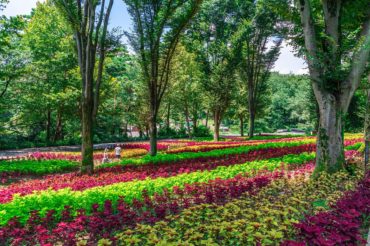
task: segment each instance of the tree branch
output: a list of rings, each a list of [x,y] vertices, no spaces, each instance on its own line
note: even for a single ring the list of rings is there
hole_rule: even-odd
[[[342,88],[342,92],[347,94],[343,95],[342,105],[342,110],[346,113],[349,106],[350,100],[354,94],[360,83],[363,74],[366,68],[366,64],[369,58],[370,50],[370,8],[368,11],[367,18],[363,25],[361,33],[361,37],[359,39],[359,47],[357,51],[353,54],[352,58],[351,69],[345,82]]]

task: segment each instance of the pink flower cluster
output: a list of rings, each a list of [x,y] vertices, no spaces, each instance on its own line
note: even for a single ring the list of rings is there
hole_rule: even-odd
[[[58,174],[50,175],[43,178],[9,185],[9,186],[0,189],[0,203],[5,203],[11,201],[14,194],[18,193],[22,196],[31,194],[35,191],[39,191],[49,189],[57,190],[69,187],[73,190],[83,190],[94,187],[103,186],[120,182],[126,182],[134,180],[142,180],[148,178],[169,177],[184,173],[190,173],[195,171],[210,170],[214,169],[219,166],[229,166],[259,159],[265,159],[283,156],[289,154],[297,154],[305,152],[312,152],[315,148],[315,144],[306,145],[291,147],[262,149],[256,150],[243,154],[226,156],[221,158],[217,157],[207,158],[202,158],[194,160],[184,160],[173,163],[169,163],[151,164],[139,166],[118,166],[109,168],[99,169],[93,176],[85,175],[79,175],[78,173]]]
[[[368,219],[370,215],[370,172],[368,172],[365,178],[358,186],[356,190],[347,192],[336,204],[330,211],[322,212],[312,216],[306,216],[305,220],[295,225],[298,230],[298,241],[287,241],[282,245],[318,245],[322,246],[343,245],[355,246],[361,243],[365,244],[366,242],[360,233],[362,233],[361,228],[364,224],[368,223]],[[368,228],[363,229],[368,230]]]
[[[148,151],[150,150],[150,144],[148,143],[123,143],[125,144],[120,144],[120,147],[123,149],[144,149]],[[161,151],[162,150],[167,150],[169,146],[168,144],[164,144],[158,143],[157,146],[157,150]]]
[[[20,160],[24,159],[29,160],[63,160],[76,161],[80,161],[81,159],[81,154],[79,153],[74,154],[70,153],[66,153],[60,152],[62,153],[52,152],[34,152],[32,153],[31,153],[26,156],[19,156],[12,159],[13,160]],[[104,154],[102,153],[95,153],[94,155],[94,159],[102,159]],[[115,157],[113,153],[108,153],[108,157],[110,158],[114,158]]]

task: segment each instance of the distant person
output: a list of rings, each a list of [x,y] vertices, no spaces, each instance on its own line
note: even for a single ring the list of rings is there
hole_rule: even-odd
[[[122,150],[120,146],[117,144],[114,150],[115,152],[115,157],[117,158],[121,158],[121,150]]]

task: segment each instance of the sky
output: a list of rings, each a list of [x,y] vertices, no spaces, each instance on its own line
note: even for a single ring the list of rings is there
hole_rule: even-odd
[[[280,56],[276,62],[273,71],[277,71],[283,74],[287,74],[291,73],[296,74],[302,74],[307,73],[307,66],[303,59],[294,56],[293,48],[286,44],[286,42],[283,42]],[[115,0],[111,15],[110,26],[113,27],[120,27],[126,31],[130,31],[132,23],[126,8],[122,0]],[[36,1],[45,1],[43,0],[10,0],[5,10],[1,13],[7,16],[11,16],[29,14],[36,5]]]

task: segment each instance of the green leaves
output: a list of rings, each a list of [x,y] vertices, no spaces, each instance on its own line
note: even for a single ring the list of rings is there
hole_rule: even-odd
[[[41,175],[46,174],[57,173],[61,172],[66,171],[76,170],[79,166],[79,162],[74,162],[62,160],[47,160],[43,161],[27,160],[21,160],[17,161],[4,161],[0,162],[0,173],[4,172],[8,173],[17,172],[15,173],[28,174]]]

